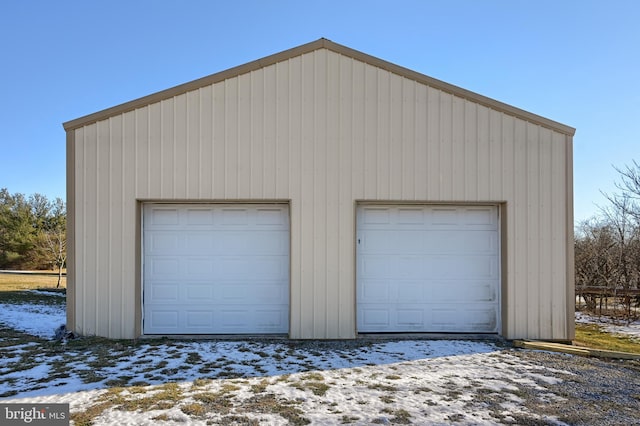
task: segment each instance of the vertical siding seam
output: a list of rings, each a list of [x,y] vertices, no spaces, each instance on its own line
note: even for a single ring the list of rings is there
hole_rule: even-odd
[[[177,96],[174,96],[172,100],[172,139],[171,141],[173,152],[171,160],[172,168],[172,185],[171,198],[176,200],[177,193],[178,175],[179,177],[178,168],[178,164],[176,160],[177,154],[177,139],[178,107]]]
[[[299,63],[299,83],[298,94],[300,103],[299,134],[298,160],[300,165],[298,172],[298,180],[300,187],[298,197],[299,197],[297,213],[298,256],[299,259],[297,283],[298,297],[298,310],[297,325],[299,337],[303,337],[304,330],[303,299],[303,282],[305,266],[303,262],[305,254],[303,251],[303,216],[305,191],[303,190],[304,158],[303,152],[305,136],[304,131],[304,81],[304,57],[301,57]]]
[[[528,147],[529,129],[526,122],[524,124],[524,145],[525,167],[525,173],[524,173],[526,185],[524,187],[525,192],[524,196],[525,204],[525,208],[523,212],[525,226],[523,226],[525,234],[524,254],[526,274],[525,275],[525,284],[524,293],[528,296],[530,281],[529,276],[531,267],[531,263],[529,260],[530,235],[529,231],[530,211],[530,197],[528,179],[529,181],[529,170],[530,166],[529,162]],[[526,320],[525,322],[527,335],[530,335],[530,327],[529,320],[531,307],[527,302],[526,307]]]
[[[254,81],[257,73],[255,70],[249,73],[248,89],[249,95],[247,113],[249,116],[248,121],[250,124],[248,147],[249,154],[249,158],[245,159],[248,164],[248,176],[249,196],[250,198],[255,197],[253,181],[254,173],[254,162],[256,161],[255,150],[255,132],[256,120],[254,116],[254,104],[258,100],[254,100],[255,95],[254,92]],[[238,176],[238,195],[239,195],[241,176]],[[240,133],[239,129],[240,127],[240,117],[239,113],[237,118],[238,122],[238,133]],[[238,163],[241,161],[240,154],[237,158]],[[261,69],[261,73],[264,77],[264,69]],[[239,85],[238,83],[238,90],[240,90]],[[264,120],[262,120],[262,124],[264,124]]]
[[[184,147],[185,155],[185,161],[186,169],[181,172],[184,173],[185,183],[184,194],[185,198],[190,198],[190,187],[189,182],[190,172],[189,174],[190,166],[189,162],[190,160],[189,152],[190,154],[190,113],[191,113],[189,105],[190,105],[188,94],[188,92],[183,95],[185,99],[184,113],[185,117],[185,124],[184,122],[185,129],[183,139],[179,141],[177,135],[174,139],[174,145],[176,150],[179,143]],[[174,134],[177,134],[176,125],[174,125]],[[174,110],[178,109],[174,106]],[[179,167],[176,164],[176,169]],[[176,118],[176,124],[178,122]],[[198,187],[199,183],[197,183]]]
[[[418,121],[419,89],[419,85],[414,82],[413,85],[414,99],[412,107],[413,109],[413,139],[410,141],[411,145],[412,156],[413,170],[413,193],[411,197],[413,200],[417,200],[418,196],[418,176],[417,169],[418,171],[417,156],[417,146],[420,142],[418,136]]]
[[[223,97],[224,101],[222,107],[224,111],[224,143],[225,149],[223,162],[224,164],[223,180],[224,178],[223,186],[224,198],[227,198],[229,193],[228,182],[229,165],[228,161],[228,154],[230,150],[229,143],[229,115],[227,112],[228,104],[227,100],[228,94],[227,95],[228,89],[229,80],[225,80],[222,85],[224,92]]]
[[[479,159],[480,148],[479,137],[479,105],[473,102],[468,102],[472,107],[472,119],[471,128],[473,132],[473,136],[471,139],[471,145],[473,148],[473,152],[471,160],[471,164],[474,169],[472,180],[471,190],[472,192],[471,199],[477,201],[479,196],[478,191],[479,186],[478,181],[480,180]]]
[[[160,151],[160,162],[158,166],[161,170],[164,163],[164,154],[165,156],[164,149],[164,127],[163,123],[165,122],[164,117],[165,115],[163,102],[160,102],[159,106],[160,114],[160,123],[157,124],[160,129],[160,133],[159,137],[160,137],[159,143]],[[160,182],[160,196],[156,195],[155,194],[155,198],[160,198],[164,193],[164,180],[162,177],[163,173],[160,169],[160,174],[159,178]]]
[[[500,124],[501,122],[500,131],[500,139],[499,137],[500,145],[500,163],[501,167],[500,178],[500,192],[502,200],[506,200],[507,198],[505,194],[505,180],[504,171],[505,157],[504,153],[505,149],[504,142],[504,126],[506,125],[505,120],[505,116],[504,112],[500,112]]]
[[[123,120],[121,128],[121,146],[122,144],[120,163],[122,166],[122,174],[120,190],[120,239],[122,245],[125,239],[125,234],[124,230],[125,226],[125,177],[126,169],[124,149],[126,140],[125,137],[125,116],[123,113]],[[120,319],[119,317],[120,333],[121,336],[126,334],[124,327],[126,322],[124,318],[126,314],[123,308],[125,306],[124,299],[124,282],[128,281],[125,275],[124,258],[124,250],[120,249],[119,251],[120,257],[120,277],[121,281],[119,286],[120,294]],[[135,153],[136,138],[134,134],[134,165],[136,152]],[[135,130],[135,121],[137,110],[132,116]]]
[[[325,101],[324,109],[325,109],[324,115],[325,119],[324,126],[324,139],[323,143],[324,149],[324,168],[323,172],[324,178],[323,188],[324,194],[324,229],[325,251],[324,255],[325,259],[324,298],[324,336],[326,339],[329,328],[328,302],[330,294],[329,289],[329,280],[330,276],[328,268],[329,262],[329,239],[326,232],[329,228],[329,198],[328,189],[329,183],[328,178],[329,174],[328,172],[330,161],[330,152],[329,145],[334,143],[334,141],[330,141],[331,137],[329,130],[329,108],[331,101],[330,93],[331,93],[329,82],[330,67],[329,66],[330,58],[325,53],[324,72],[324,85],[325,91],[324,95]]]
[[[316,146],[318,142],[317,135],[317,89],[317,57],[315,53],[311,56],[313,65],[312,68],[312,91],[311,102],[313,114],[312,115],[312,141],[311,154],[312,158],[311,177],[311,182],[312,194],[311,198],[312,206],[311,230],[312,234],[311,252],[312,266],[312,283],[313,289],[312,293],[315,297],[318,285],[317,279],[316,248],[316,223],[317,219],[315,202],[317,197],[316,188],[316,169],[317,159],[315,153]],[[313,302],[311,307],[312,313],[312,334],[315,334],[315,326],[317,322],[317,310]]]
[[[537,214],[534,223],[536,227],[536,247],[535,247],[537,262],[535,266],[536,274],[537,305],[536,314],[536,321],[537,335],[544,338],[543,325],[541,320],[542,310],[542,297],[544,293],[543,288],[547,283],[542,282],[543,275],[541,271],[542,260],[541,251],[541,247],[544,240],[542,225],[542,220],[544,213],[542,201],[542,193],[541,188],[542,180],[541,171],[542,163],[540,158],[542,140],[542,136],[540,130],[540,126],[536,125],[536,134],[534,154],[537,163],[534,171],[536,175],[534,180],[537,203],[535,207]]]
[[[95,233],[96,231],[96,241],[94,242],[95,250],[95,261],[96,269],[94,272],[93,281],[97,284],[94,293],[95,308],[93,314],[92,333],[97,334],[98,312],[99,301],[98,299],[99,277],[100,265],[99,267],[100,253],[100,248],[98,242],[100,239],[100,229],[99,225],[100,221],[100,207],[99,202],[100,190],[100,173],[97,173],[96,179],[95,198],[96,224]],[[99,152],[100,138],[99,125],[96,123],[96,140],[95,147],[96,169],[100,170],[100,157]]]
[[[195,167],[197,167],[197,178],[198,186],[195,197],[199,199],[204,199],[203,188],[202,163],[202,144],[203,134],[202,117],[204,108],[202,101],[203,96],[202,95],[204,88],[199,88],[196,93],[197,93],[197,112],[196,110],[197,118],[197,153],[198,151],[197,161]]]
[[[565,319],[566,323],[565,328],[566,337],[571,339],[575,337],[575,303],[573,302],[575,297],[575,257],[574,246],[575,236],[573,228],[574,214],[573,193],[573,137],[566,134],[564,138],[565,148],[565,160],[563,164],[565,179],[565,184],[563,190],[565,194],[565,220],[564,224],[566,237],[565,242],[565,278],[564,282],[567,289],[566,294],[567,299],[565,303]]]
[[[387,186],[388,190],[384,197],[388,199],[391,198],[393,183],[393,169],[392,148],[394,143],[393,126],[393,101],[392,80],[393,76],[391,73],[384,71],[387,78],[387,120],[387,133],[386,137],[383,141],[385,148],[385,152],[384,152],[387,162],[386,166],[388,171],[387,174]]]
[[[147,149],[146,157],[146,161],[147,165],[146,170],[146,185],[147,187],[145,197],[149,198],[151,194],[151,158],[150,160],[151,154],[151,119],[152,109],[150,105],[147,109],[147,116],[146,125],[147,129],[146,138],[147,136],[146,145],[146,151]],[[138,172],[136,166],[136,175]],[[161,154],[161,148],[160,151]]]
[[[273,141],[271,142],[273,145],[273,153],[275,161],[271,166],[273,167],[273,186],[272,193],[277,199],[279,194],[278,189],[278,129],[279,117],[278,110],[280,107],[280,98],[278,95],[278,77],[280,76],[278,65],[273,66],[274,89],[272,102],[274,103],[273,108]],[[267,169],[267,158],[265,154],[264,159],[264,166],[262,170],[262,176],[266,175]],[[266,181],[262,188],[262,192],[263,196],[266,195]],[[267,97],[264,96],[265,102],[262,108],[264,112],[266,109],[266,101]]]
[[[380,140],[382,117],[380,116],[381,112],[381,81],[380,74],[382,70],[376,68],[376,103],[375,101],[376,115],[377,120],[375,136],[376,144],[374,151],[375,155],[374,167],[375,179],[375,194],[374,199],[380,199],[381,176],[378,165],[380,156],[381,146],[381,142]]]
[[[453,136],[455,133],[455,96],[451,95],[451,109],[449,110],[449,114],[451,118],[451,126],[449,130],[449,156],[448,173],[454,174],[453,168],[454,158],[454,153],[453,144],[456,142],[453,140]],[[448,197],[449,200],[453,200],[458,197],[456,195],[454,199],[455,187],[454,183],[452,178],[451,181],[451,190]],[[462,169],[462,179],[463,183],[466,175],[464,167]],[[439,174],[442,175],[442,169]]]
[[[235,127],[235,135],[236,139],[234,144],[235,150],[235,162],[232,166],[235,174],[235,183],[234,194],[237,199],[240,191],[240,186],[241,178],[239,173],[240,169],[239,165],[240,161],[240,133],[240,124],[241,104],[240,100],[241,88],[241,80],[238,76],[236,79],[235,91],[236,103],[236,108],[233,126]]]
[[[108,334],[110,338],[112,335],[113,320],[112,299],[113,295],[112,270],[113,264],[112,266],[113,257],[111,252],[112,246],[112,231],[113,227],[112,220],[112,214],[108,214],[107,225],[107,234],[106,238],[107,250],[106,254],[108,259],[107,264],[106,278],[107,286],[107,298],[108,326]],[[114,195],[113,197],[112,171],[111,169],[113,165],[112,157],[113,155],[113,123],[114,117],[108,118],[108,149],[109,151],[107,161],[108,167],[105,169],[108,170],[107,189],[107,209],[111,210],[113,203]]]
[[[87,216],[86,212],[87,202],[87,190],[86,186],[87,178],[87,146],[88,142],[87,129],[86,125],[83,129],[82,154],[83,155],[82,164],[83,183],[82,186],[82,202],[78,203],[82,208],[82,253],[83,261],[81,278],[83,283],[87,283],[87,270],[86,265],[88,252],[87,247]],[[87,317],[86,313],[87,299],[87,290],[85,285],[79,286],[77,284],[80,280],[76,280],[76,288],[82,288],[82,302],[81,306],[82,312],[82,331],[86,333],[87,325]],[[76,248],[76,253],[80,252]]]
[[[217,124],[215,119],[216,113],[216,105],[215,100],[216,88],[215,90],[216,85],[215,84],[211,86],[211,115],[209,118],[211,121],[211,131],[210,140],[205,142],[211,144],[211,148],[210,167],[211,171],[210,180],[211,178],[210,194],[208,194],[208,198],[217,198],[216,189],[215,167],[216,161],[216,138]]]
[[[468,150],[468,143],[467,138],[468,132],[466,122],[467,124],[467,113],[466,100],[462,98],[461,103],[461,110],[462,114],[461,118],[462,130],[461,135],[462,141],[462,157],[461,162],[462,166],[461,170],[462,176],[462,187],[463,189],[462,194],[464,200],[468,199],[467,176],[468,171],[466,166],[467,162]]]

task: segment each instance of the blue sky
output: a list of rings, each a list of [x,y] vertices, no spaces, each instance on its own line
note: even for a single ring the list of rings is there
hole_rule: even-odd
[[[38,192],[52,198],[65,196],[65,134],[60,123],[323,37],[358,50],[577,128],[574,143],[575,220],[588,219],[605,201],[599,190],[613,191],[617,174],[612,166],[624,166],[640,156],[640,0],[552,0],[324,1],[320,2],[288,1],[121,0],[95,1],[5,0],[0,3],[1,100],[0,105],[0,187],[27,194]]]

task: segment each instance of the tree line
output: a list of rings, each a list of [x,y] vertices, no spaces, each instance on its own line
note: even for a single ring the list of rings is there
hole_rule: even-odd
[[[66,262],[66,204],[60,197],[50,201],[46,196],[37,193],[29,196],[19,193],[12,194],[5,188],[1,188],[0,193],[0,269],[30,270],[51,269],[57,268],[60,276]]]
[[[633,165],[615,169],[620,174],[615,193],[605,193],[606,205],[600,207],[600,213],[577,226],[575,236],[575,270],[576,292],[579,304],[584,302],[587,309],[593,311],[623,314],[627,319],[637,318],[633,307],[637,307],[640,300],[640,164],[633,160]]]

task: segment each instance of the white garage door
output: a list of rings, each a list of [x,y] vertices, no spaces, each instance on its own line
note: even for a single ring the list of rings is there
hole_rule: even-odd
[[[495,206],[366,206],[357,208],[357,322],[359,332],[456,332],[495,333],[499,331],[499,310],[500,302],[498,210]]]
[[[216,334],[287,333],[289,324],[289,222],[288,207],[283,205],[207,205],[145,204],[143,220],[143,250],[144,266],[143,289],[143,333],[148,334]]]

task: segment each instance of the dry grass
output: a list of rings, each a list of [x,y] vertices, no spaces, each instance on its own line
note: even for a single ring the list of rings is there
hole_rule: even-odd
[[[606,332],[599,326],[595,324],[576,324],[576,336],[574,343],[579,346],[585,346],[590,348],[633,353],[640,354],[640,341],[624,336],[611,334]]]
[[[56,288],[58,277],[53,275],[20,274],[8,274],[2,273],[0,276],[0,292],[6,291],[27,290],[42,288]],[[63,275],[60,288],[66,288],[66,277]]]

